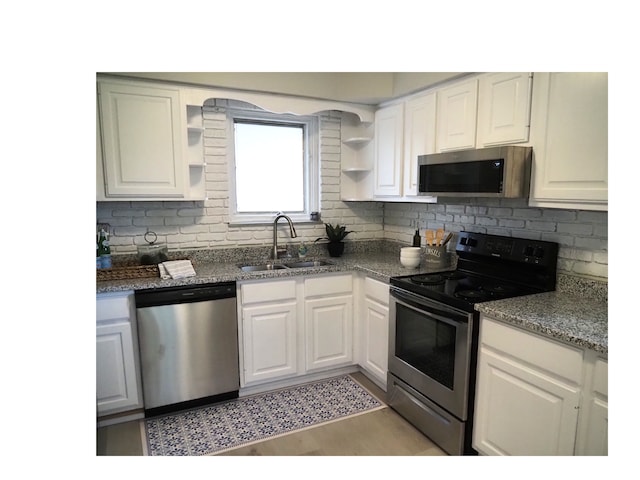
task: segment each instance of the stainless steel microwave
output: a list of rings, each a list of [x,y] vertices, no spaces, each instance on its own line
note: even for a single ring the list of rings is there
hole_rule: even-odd
[[[481,149],[467,150],[418,156],[419,195],[440,196],[520,198],[528,197],[529,191],[532,155],[532,148],[520,146],[504,146]]]

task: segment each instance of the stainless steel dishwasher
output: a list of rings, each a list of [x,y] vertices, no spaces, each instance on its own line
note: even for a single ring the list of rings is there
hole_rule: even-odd
[[[236,282],[228,282],[195,286],[141,290],[135,293],[145,412],[147,417],[232,398],[238,398],[239,382],[238,341],[236,298]]]

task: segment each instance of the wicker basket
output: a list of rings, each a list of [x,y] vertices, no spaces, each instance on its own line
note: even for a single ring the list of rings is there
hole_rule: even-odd
[[[158,265],[133,265],[131,266],[118,266],[107,269],[100,269],[96,270],[97,274],[97,281],[104,281],[117,280],[132,279],[152,277],[160,277]]]

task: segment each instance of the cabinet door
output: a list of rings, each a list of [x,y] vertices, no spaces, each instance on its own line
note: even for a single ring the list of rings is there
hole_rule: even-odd
[[[585,386],[583,407],[580,414],[580,425],[578,430],[577,447],[576,455],[603,456],[608,455],[608,363],[606,358],[590,358],[587,362],[587,378]],[[596,356],[593,354],[588,357]]]
[[[100,126],[99,105],[97,102],[96,107],[96,201],[102,201],[106,200],[105,193],[104,167],[102,151],[102,136]]]
[[[404,185],[403,194],[413,196],[418,195],[418,156],[435,153],[436,143],[436,93],[426,95],[412,99],[405,103],[404,112]]]
[[[379,303],[366,296],[364,304],[365,311],[363,317],[363,338],[361,366],[374,376],[384,385],[386,385],[388,365],[389,307]]]
[[[375,114],[375,175],[374,196],[402,196],[402,180],[403,130],[403,105],[399,104],[379,109]]]
[[[482,348],[479,357],[473,440],[473,445],[480,453],[488,455],[573,455],[580,400],[580,393],[577,387],[569,385],[509,357],[502,356],[486,348]]]
[[[492,73],[480,76],[479,81],[478,128],[478,146],[486,146],[526,142],[529,140],[530,109],[531,101],[531,73]]]
[[[352,336],[353,322],[352,315],[353,295],[343,295],[339,296],[305,300],[306,339],[306,370],[310,371],[327,367],[350,364],[353,362],[353,341]]]
[[[138,86],[102,81],[98,83],[99,91],[106,197],[150,197],[180,198],[185,196],[186,188],[187,168],[185,158],[186,111],[183,111],[179,89],[164,88],[149,86]]]
[[[128,321],[96,326],[96,389],[98,414],[110,413],[140,407],[141,403],[138,393],[138,388],[134,358],[134,348],[131,324]]]
[[[532,106],[532,140],[534,156],[530,205],[538,206],[607,210],[608,188],[608,73],[535,73]]]
[[[242,308],[243,333],[244,377],[244,384],[294,375],[297,373],[297,353],[296,302],[278,303],[280,304],[248,306]]]
[[[474,148],[476,144],[476,133],[478,80],[474,78],[437,91],[437,148],[439,152],[463,149]]]

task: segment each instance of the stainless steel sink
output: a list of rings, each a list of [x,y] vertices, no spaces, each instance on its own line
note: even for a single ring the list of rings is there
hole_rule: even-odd
[[[332,263],[325,261],[321,260],[317,260],[315,261],[305,261],[293,263],[288,263],[284,265],[289,268],[305,268],[325,266],[329,265],[333,265]]]
[[[317,267],[334,265],[333,263],[322,260],[317,260],[313,261],[304,261],[280,264],[267,263],[263,264],[241,265],[239,267],[242,271],[247,272],[265,271],[300,268],[310,268]]]
[[[287,268],[283,265],[275,264],[263,264],[259,265],[246,265],[240,266],[240,269],[245,272],[265,271],[285,269]]]

